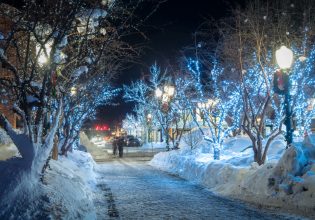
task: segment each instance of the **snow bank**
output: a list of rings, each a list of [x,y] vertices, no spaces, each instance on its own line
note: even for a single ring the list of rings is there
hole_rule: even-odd
[[[201,144],[198,148],[191,150],[182,143],[179,151],[162,152],[158,154],[150,161],[150,165],[160,169],[180,176],[186,179],[202,185],[221,195],[244,200],[254,203],[266,206],[280,207],[298,213],[315,217],[315,135],[308,137],[303,143],[296,144],[295,146],[285,151],[285,143],[282,137],[275,140],[270,147],[267,163],[261,166],[253,162],[253,151],[247,147],[251,145],[249,138],[243,136],[227,139],[224,144],[224,148],[221,157],[222,159],[218,161],[213,160],[213,155],[211,151],[205,152],[205,142],[201,142]]]
[[[151,143],[146,143],[141,146],[141,148],[147,149],[150,148],[148,149],[155,148],[166,148],[166,143],[164,142],[149,142]]]
[[[61,205],[63,215],[68,219],[96,219],[96,215],[93,203],[93,191],[96,185],[96,177],[94,171],[95,163],[90,154],[80,151],[74,151],[72,153],[68,153],[68,157],[62,157],[57,161],[51,161],[51,169],[48,170],[44,178],[44,183],[46,183],[44,189],[49,192],[49,203],[46,205]],[[54,219],[59,215],[58,211],[53,219]]]
[[[0,161],[9,159],[10,158],[15,157],[19,157],[19,153],[18,150],[14,144],[13,144],[11,139],[1,127],[0,129]]]
[[[50,165],[45,174],[41,183],[26,176],[24,177],[19,177],[20,184],[13,191],[8,187],[6,188],[9,193],[2,197],[0,203],[0,219],[96,219],[96,213],[93,202],[93,199],[96,187],[96,176],[94,172],[95,163],[90,154],[79,151],[74,151],[68,154],[68,157],[62,157],[57,161],[51,160]],[[10,178],[10,175],[6,175],[5,178]],[[0,168],[1,171],[1,163]]]
[[[1,161],[7,160],[14,157],[20,157],[20,155],[17,148],[16,147],[13,143],[9,143],[11,144],[1,145],[0,143],[0,161]]]
[[[11,143],[12,143],[12,141],[5,131],[1,128],[0,129],[0,145],[7,145]]]

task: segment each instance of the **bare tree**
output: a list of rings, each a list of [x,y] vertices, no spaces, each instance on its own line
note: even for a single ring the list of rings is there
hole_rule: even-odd
[[[172,145],[170,148],[177,149],[183,134],[187,126],[188,115],[184,104],[186,101],[182,95],[182,92],[188,89],[188,84],[184,77],[178,75],[176,80],[170,75],[168,75],[167,71],[161,72],[159,67],[155,64],[150,68],[150,75],[145,81],[141,80],[124,87],[124,97],[126,101],[132,101],[145,108],[144,112],[152,114],[156,126],[160,127],[164,135],[168,150],[170,149],[169,142],[170,140]],[[165,94],[166,90],[170,88],[170,85],[174,90],[172,95]]]
[[[213,149],[214,154],[214,159],[220,159],[220,153],[224,139],[229,136],[239,126],[240,116],[240,108],[241,102],[239,88],[236,84],[227,80],[220,79],[224,73],[224,69],[218,65],[217,59],[210,64],[209,60],[203,60],[199,61],[197,56],[196,60],[188,59],[188,72],[191,76],[190,80],[191,84],[190,86],[191,90],[194,94],[192,99],[186,99],[195,101],[189,104],[186,100],[186,105],[189,107],[195,123],[203,135],[205,140],[209,142]],[[227,118],[231,123],[227,125]],[[206,66],[203,71],[203,65]]]
[[[194,130],[191,128],[184,137],[183,139],[185,143],[189,146],[190,146],[191,150],[192,150],[198,147],[198,146],[203,139],[203,136],[199,129],[195,130],[197,129]]]
[[[313,14],[314,7],[314,3],[310,1],[262,1],[256,0],[248,3],[245,9],[235,9],[234,12],[233,22],[223,22],[220,31],[223,37],[221,51],[222,59],[229,63],[235,74],[239,75],[239,80],[242,86],[243,112],[243,123],[242,128],[248,135],[252,141],[255,161],[259,164],[265,163],[267,153],[270,145],[274,138],[281,134],[281,127],[283,120],[284,113],[283,108],[283,97],[276,95],[273,90],[273,75],[276,70],[273,54],[283,44],[290,46],[297,51],[297,57],[305,54],[309,54],[306,45],[310,46],[313,38],[313,32],[309,28],[313,30],[314,24]],[[266,124],[272,125],[271,133],[265,136],[264,130]],[[298,97],[294,96],[292,102]],[[296,65],[301,61],[297,60]]]
[[[68,129],[66,134],[75,137],[82,122],[75,124],[80,119],[74,117],[81,115],[81,120],[91,115],[95,107],[103,102],[107,102],[116,93],[110,86],[110,81],[120,68],[123,61],[131,59],[139,52],[122,40],[136,30],[137,24],[131,27],[133,12],[138,2],[104,1],[85,1],[45,0],[43,1],[26,1],[21,9],[17,10],[5,4],[0,5],[0,16],[8,20],[9,31],[1,33],[0,58],[2,69],[7,73],[5,77],[0,76],[1,92],[3,88],[14,103],[14,109],[20,116],[24,123],[24,132],[20,134],[16,133],[6,118],[1,113],[0,123],[12,139],[23,158],[19,162],[24,163],[22,172],[26,172],[32,177],[38,179],[41,175],[51,152],[54,138],[60,126],[64,126],[64,130]],[[77,90],[77,96],[71,96],[70,91],[74,86]],[[98,90],[103,94],[97,95]],[[68,149],[67,144],[63,149]]]

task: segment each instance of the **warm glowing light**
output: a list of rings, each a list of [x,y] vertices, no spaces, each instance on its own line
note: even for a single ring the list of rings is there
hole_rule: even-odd
[[[300,62],[303,62],[307,60],[308,59],[304,56],[301,56],[298,58]]]
[[[155,91],[155,96],[158,98],[162,97],[162,93],[163,93],[158,87]]]
[[[74,87],[72,87],[70,91],[72,97],[73,96],[77,94],[77,89]]]
[[[261,121],[261,118],[259,117],[257,117],[256,120],[259,125]]]
[[[38,61],[41,65],[42,64],[46,63],[48,59],[47,58],[44,54],[41,54],[38,59]]]
[[[168,102],[170,97],[169,98],[168,94],[164,93],[162,96],[162,102]]]
[[[281,69],[287,69],[291,67],[293,60],[293,54],[292,50],[291,50],[285,46],[281,46],[281,48],[276,51],[276,59],[278,64]]]
[[[164,90],[166,94],[167,93],[168,96],[173,96],[175,92],[175,90],[174,86],[164,86]]]
[[[39,51],[41,51],[40,53],[38,57],[38,63],[42,65],[43,64],[47,63],[48,59],[48,58],[45,53],[44,49],[40,49],[42,48],[38,45],[37,47],[36,45],[36,53],[39,53]],[[45,44],[45,48],[47,55],[49,55],[51,50],[51,45],[49,44]]]
[[[208,100],[207,104],[206,104],[208,108],[213,107],[217,105],[219,101],[218,99],[208,99]]]
[[[108,126],[106,125],[96,125],[95,130],[98,131],[106,131],[110,130]]]

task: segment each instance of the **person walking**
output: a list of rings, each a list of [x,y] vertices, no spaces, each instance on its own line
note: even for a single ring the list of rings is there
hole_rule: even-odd
[[[113,146],[112,145],[113,149],[113,155],[116,156],[117,155],[117,151],[118,145],[117,146],[118,142],[118,138],[116,137],[115,136],[112,144]]]
[[[125,137],[120,137],[117,142],[118,149],[119,153],[119,157],[122,158],[123,156],[123,148],[125,143],[124,138]]]

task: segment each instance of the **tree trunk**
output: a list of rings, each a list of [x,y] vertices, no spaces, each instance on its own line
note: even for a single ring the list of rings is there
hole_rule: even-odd
[[[69,145],[69,136],[66,136],[66,138],[61,148],[61,155],[66,156],[67,156],[67,152],[68,150],[67,149]]]
[[[214,160],[220,160],[220,149],[218,147],[214,147]]]
[[[257,140],[253,147],[254,155],[254,161],[258,163],[258,165],[263,165],[265,162],[266,157],[265,159],[263,156],[262,148],[262,144],[261,142]]]
[[[38,177],[42,175],[43,168],[45,165],[52,151],[54,143],[54,138],[57,132],[58,126],[59,128],[60,117],[63,109],[62,100],[60,100],[58,109],[54,116],[55,116],[51,128],[47,134],[45,140],[43,144],[37,145],[35,144],[36,149],[35,152],[35,156],[32,165],[32,173]]]
[[[58,145],[59,141],[58,140],[58,136],[55,136],[53,149],[52,154],[52,159],[57,160],[58,160]]]

